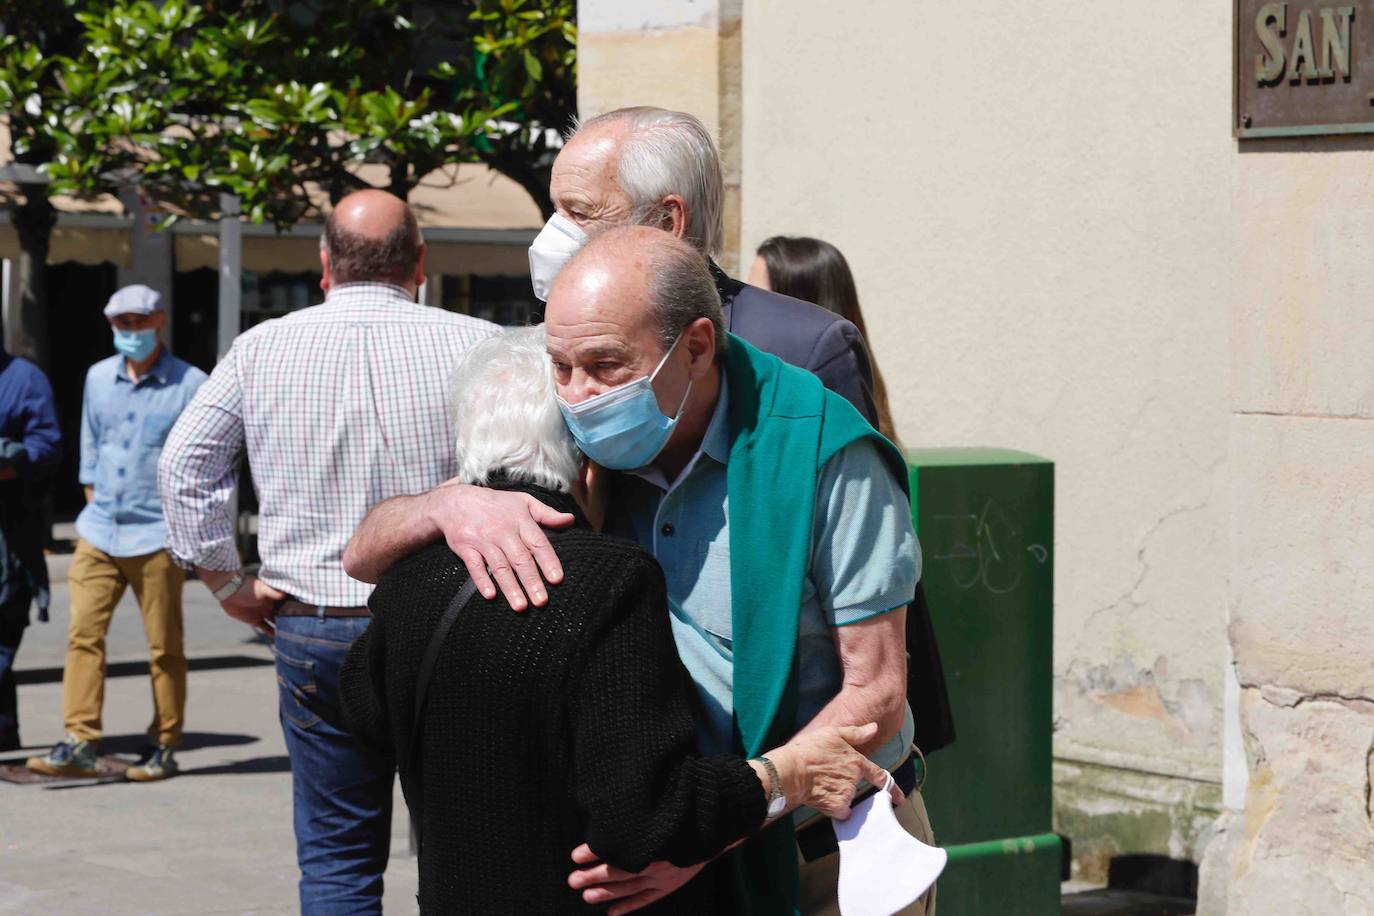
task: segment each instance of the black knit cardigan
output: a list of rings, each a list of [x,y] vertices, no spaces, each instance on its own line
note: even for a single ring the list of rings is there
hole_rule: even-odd
[[[633,872],[660,858],[684,865],[706,860],[763,823],[766,802],[754,771],[740,757],[699,757],[695,751],[692,683],[675,650],[661,569],[651,556],[633,544],[593,532],[579,514],[576,527],[549,535],[566,575],[545,606],[516,614],[504,600],[476,597],[455,623],[438,657],[426,704],[418,762],[408,760],[416,674],[437,620],[468,577],[464,566],[442,542],[422,549],[384,575],[370,601],[373,622],[352,648],[341,672],[341,700],[354,736],[375,753],[399,756],[402,788],[409,802],[423,779],[422,827],[425,846],[419,863],[419,900],[423,913],[525,914],[593,912],[567,884],[573,849],[585,840],[604,861]],[[649,913],[731,913],[729,870],[716,864]],[[528,492],[558,510],[576,512],[569,496],[501,479],[494,486]]]

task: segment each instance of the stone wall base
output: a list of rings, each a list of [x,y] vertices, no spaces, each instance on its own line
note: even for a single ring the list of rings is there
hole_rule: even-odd
[[[1197,862],[1211,838],[1217,817],[1221,812],[1221,783],[1059,758],[1054,761],[1054,829],[1070,838],[1073,852],[1072,879],[1105,885],[1110,861],[1116,856],[1144,853]]]

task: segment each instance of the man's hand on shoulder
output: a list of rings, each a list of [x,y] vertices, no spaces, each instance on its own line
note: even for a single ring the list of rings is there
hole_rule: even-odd
[[[563,580],[562,566],[542,528],[565,528],[573,523],[573,516],[557,511],[529,494],[451,483],[427,493],[423,509],[426,519],[440,530],[450,549],[463,561],[481,594],[488,599],[494,598],[498,588],[513,610],[524,611],[530,603],[540,607],[548,601],[545,582],[556,585]]]

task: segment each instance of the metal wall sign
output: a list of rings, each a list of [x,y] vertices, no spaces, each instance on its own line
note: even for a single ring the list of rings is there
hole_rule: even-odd
[[[1236,0],[1234,64],[1234,134],[1241,138],[1281,137],[1361,133],[1374,133],[1374,0],[1289,0]]]

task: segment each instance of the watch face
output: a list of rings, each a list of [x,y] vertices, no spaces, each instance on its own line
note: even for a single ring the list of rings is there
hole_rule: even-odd
[[[767,813],[769,817],[776,817],[782,814],[786,807],[786,799],[783,795],[772,799],[769,803]]]

